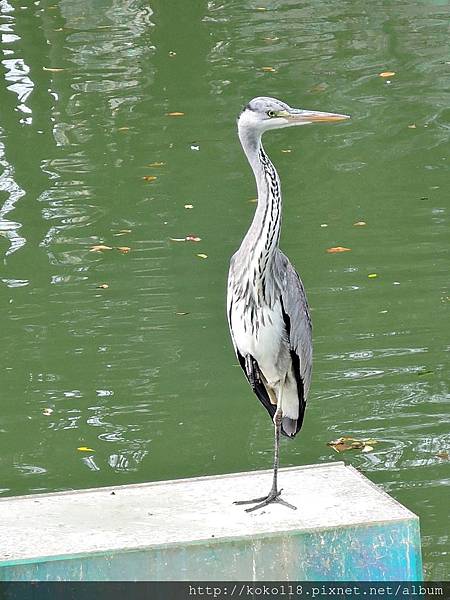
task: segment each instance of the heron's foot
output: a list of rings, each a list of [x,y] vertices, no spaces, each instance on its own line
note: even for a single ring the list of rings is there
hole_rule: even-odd
[[[298,509],[293,505],[280,498],[282,490],[277,491],[272,489],[267,496],[262,497],[244,501],[236,501],[233,503],[237,505],[250,504],[257,504],[251,508],[245,509],[247,513],[257,510],[266,506],[271,503],[279,503],[294,510]]]

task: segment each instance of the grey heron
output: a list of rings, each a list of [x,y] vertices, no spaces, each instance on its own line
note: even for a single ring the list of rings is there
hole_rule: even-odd
[[[312,324],[305,291],[301,280],[288,258],[279,249],[282,204],[279,175],[265,152],[261,142],[262,134],[269,130],[321,122],[336,122],[346,120],[350,116],[333,113],[295,109],[276,99],[268,97],[256,97],[246,105],[238,118],[238,133],[241,144],[255,176],[258,196],[257,207],[251,224],[239,248],[230,261],[227,298],[227,314],[234,350],[251,388],[268,412],[274,423],[274,457],[272,486],[267,496],[251,500],[237,501],[236,504],[256,504],[247,511],[259,509],[274,501],[294,509],[295,507],[281,499],[277,479],[279,463],[280,434],[293,438],[302,427],[312,368]]]

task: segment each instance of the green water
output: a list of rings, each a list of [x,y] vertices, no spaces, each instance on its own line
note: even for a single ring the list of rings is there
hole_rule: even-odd
[[[314,376],[304,430],[294,441],[282,441],[282,464],[288,466],[346,459],[421,517],[426,577],[449,579],[448,543],[449,421],[449,153],[450,108],[449,4],[446,0],[412,1],[263,0],[229,1],[58,0],[33,2],[0,2],[2,81],[0,88],[0,165],[1,343],[0,492],[9,495],[269,468],[272,460],[272,427],[266,413],[248,388],[231,349],[225,317],[225,288],[229,257],[237,247],[253,214],[254,182],[237,140],[234,121],[243,104],[256,95],[274,95],[295,106],[352,114],[350,123],[306,127],[267,134],[264,144],[280,172],[285,202],[282,247],[302,274],[311,304],[314,326]],[[373,452],[336,454],[326,443],[343,435],[377,439]],[[340,245],[350,251],[331,255],[326,249]],[[190,235],[202,238],[199,242],[170,241]],[[95,244],[114,248],[93,253]],[[382,71],[395,71],[390,78],[378,77]]]

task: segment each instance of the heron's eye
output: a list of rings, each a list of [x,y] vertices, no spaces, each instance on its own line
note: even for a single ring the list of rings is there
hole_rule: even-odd
[[[267,113],[268,117],[272,118],[276,116],[276,112],[272,110],[269,110]]]

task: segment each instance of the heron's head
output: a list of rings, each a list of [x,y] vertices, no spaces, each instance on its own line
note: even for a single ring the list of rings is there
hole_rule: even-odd
[[[250,129],[256,131],[261,134],[270,129],[276,129],[299,125],[303,125],[320,122],[337,122],[349,119],[348,115],[299,109],[293,108],[281,101],[274,98],[266,97],[256,97],[249,102],[244,108],[239,117],[238,124],[239,129]]]

